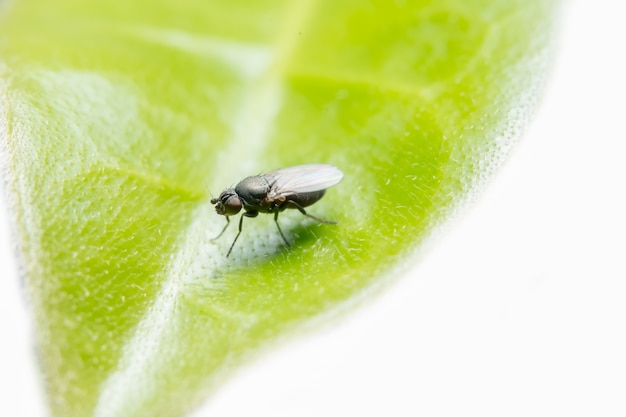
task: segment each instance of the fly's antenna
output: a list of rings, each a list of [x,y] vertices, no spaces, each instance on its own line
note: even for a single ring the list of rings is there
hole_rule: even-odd
[[[209,185],[205,182],[204,181],[205,188],[207,192],[211,198],[212,200],[214,197],[214,196],[211,191]]]

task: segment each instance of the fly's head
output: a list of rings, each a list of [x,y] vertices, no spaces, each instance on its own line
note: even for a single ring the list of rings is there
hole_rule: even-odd
[[[242,202],[237,194],[234,189],[227,189],[222,192],[218,198],[213,198],[210,200],[211,204],[215,205],[215,209],[218,214],[227,216],[231,216],[237,214],[242,208]]]

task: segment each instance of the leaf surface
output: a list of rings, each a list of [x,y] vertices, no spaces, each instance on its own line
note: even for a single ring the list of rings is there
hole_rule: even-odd
[[[502,2],[493,0],[401,1],[140,1],[17,0],[4,4],[0,19],[0,76],[2,147],[27,283],[35,315],[51,410],[54,416],[178,416],[209,395],[225,372],[267,341],[323,314],[329,316],[352,305],[393,276],[410,260],[428,235],[496,169],[525,123],[543,78],[555,3],[539,0]],[[219,241],[212,241],[225,224],[208,203],[211,197],[249,175],[302,163],[330,163],[342,169],[346,178],[308,212],[338,222],[338,226],[314,223],[294,210],[281,214],[280,222],[293,247],[285,248],[270,215],[245,220],[243,232],[229,259],[224,256],[236,234],[236,221]]]

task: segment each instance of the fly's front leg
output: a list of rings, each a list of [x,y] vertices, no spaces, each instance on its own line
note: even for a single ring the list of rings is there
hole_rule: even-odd
[[[325,220],[312,215],[306,212],[304,208],[300,205],[292,200],[288,200],[285,204],[286,205],[290,205],[297,209],[304,215],[312,219],[321,223],[330,224],[337,224],[336,222],[332,221]]]
[[[215,237],[210,240],[216,240],[223,235],[223,234],[227,228],[229,226],[230,222],[229,216],[226,216],[226,223],[221,232]]]
[[[259,212],[255,212],[251,211],[249,212],[244,212],[240,218],[238,232],[226,256],[228,258],[234,246],[242,231],[242,227],[243,221],[244,216],[252,218],[257,216]]]

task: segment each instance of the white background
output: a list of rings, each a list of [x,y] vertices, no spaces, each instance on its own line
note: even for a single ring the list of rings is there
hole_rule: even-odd
[[[626,62],[626,9],[620,0],[572,1],[565,4],[558,55],[546,93],[533,123],[508,162],[475,205],[467,209],[417,266],[387,291],[335,325],[280,346],[239,371],[195,416],[409,416],[626,416]],[[16,272],[5,209],[0,206],[0,416],[45,416],[32,345],[32,329]]]

